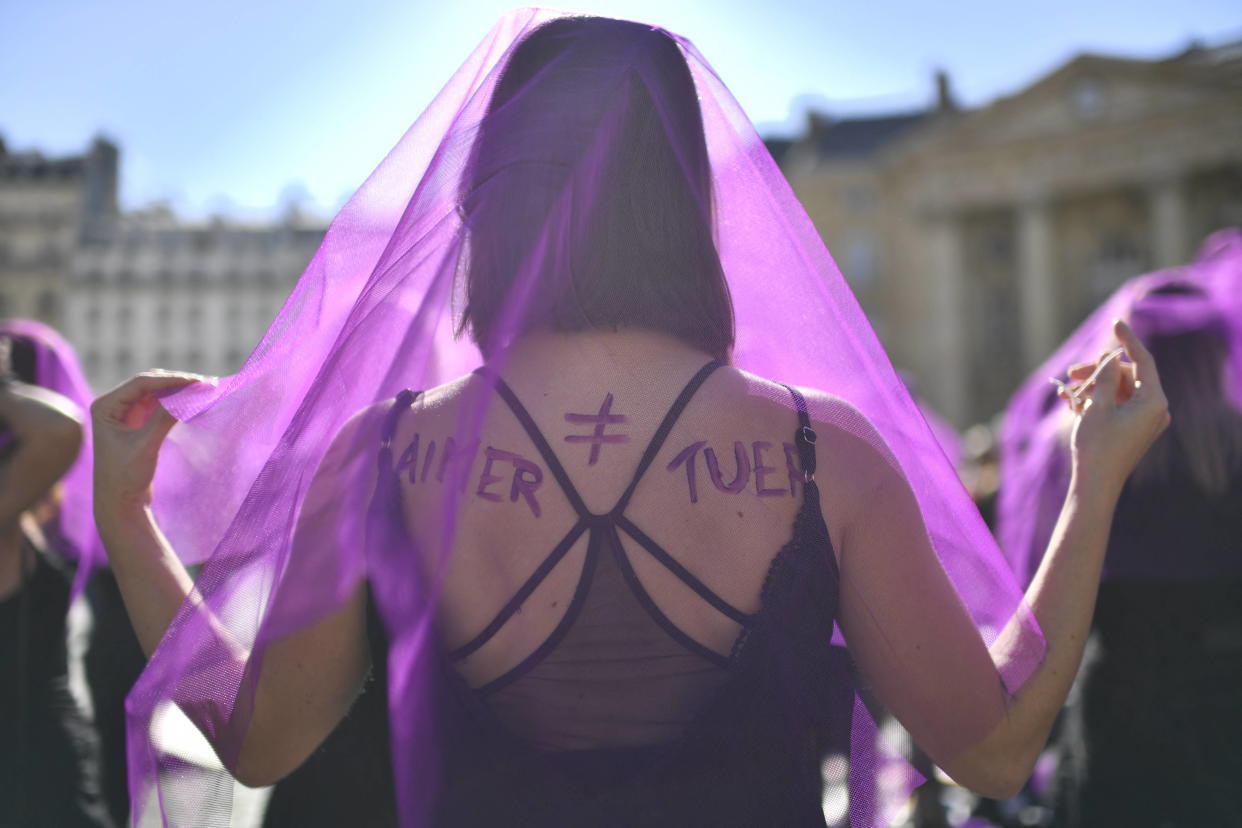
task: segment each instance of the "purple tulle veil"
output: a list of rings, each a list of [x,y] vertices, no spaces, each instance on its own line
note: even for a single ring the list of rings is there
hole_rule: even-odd
[[[76,461],[61,481],[62,497],[58,516],[57,551],[77,564],[73,588],[73,597],[80,594],[91,572],[106,561],[95,527],[92,508],[92,447],[88,420],[90,404],[94,396],[85,378],[75,351],[68,341],[51,327],[33,320],[0,319],[0,336],[24,340],[33,347],[35,360],[35,383],[68,399],[77,406],[84,425],[83,444]]]
[[[1069,484],[1070,460],[1068,441],[1071,416],[1048,378],[1063,377],[1068,365],[1094,360],[1105,350],[1116,346],[1111,327],[1113,318],[1125,318],[1143,341],[1213,328],[1222,334],[1227,351],[1223,360],[1222,390],[1236,406],[1242,407],[1242,232],[1235,229],[1220,231],[1207,238],[1192,264],[1135,277],[1124,284],[1084,321],[1023,383],[1007,405],[1001,428],[1001,485],[997,503],[998,534],[1002,547],[1021,583],[1028,584],[1039,566]],[[1175,418],[1179,400],[1170,399]],[[1169,561],[1169,572],[1177,570],[1176,561]]]
[[[509,63],[519,43],[561,13],[524,8],[505,15],[341,211],[276,320],[238,374],[167,396],[164,406],[179,420],[161,454],[153,504],[161,526],[184,561],[202,564],[195,599],[183,607],[128,700],[131,796],[145,818],[157,811],[167,824],[228,825],[231,793],[226,770],[236,760],[266,648],[331,613],[366,579],[391,641],[387,659],[393,761],[402,825],[428,825],[437,765],[430,737],[436,715],[425,690],[434,652],[438,581],[411,573],[400,531],[371,508],[381,414],[401,390],[437,387],[482,366],[502,373],[510,345],[525,329],[563,325],[563,311],[540,302],[544,286],[608,262],[579,243],[584,237],[640,255],[683,256],[683,246],[664,245],[667,222],[653,222],[641,238],[610,239],[606,222],[626,181],[615,170],[629,140],[648,140],[656,129],[680,176],[653,193],[626,193],[626,205],[675,205],[696,256],[719,263],[732,307],[735,345],[721,357],[755,375],[832,395],[811,414],[857,436],[896,471],[913,492],[931,545],[985,644],[1010,641],[997,665],[996,686],[1006,698],[1018,691],[1043,657],[1044,643],[1019,587],[933,433],[892,366],[822,241],[747,118],[718,76],[688,40],[651,27],[631,26],[590,56],[563,52],[576,66],[570,83],[554,64],[527,72]],[[850,815],[855,827],[881,824],[917,781],[902,736],[881,735],[873,710],[856,697],[849,760]],[[152,726],[170,705],[179,705],[211,740],[222,763],[209,767],[187,765]],[[452,555],[463,496],[446,495],[448,503],[425,529],[442,562]],[[689,68],[694,96],[679,99],[653,71],[670,42]],[[456,425],[460,446],[479,434],[493,396],[463,408]],[[463,273],[490,273],[504,289],[490,299],[464,293]],[[459,330],[464,307],[490,320],[482,349]],[[1004,702],[971,729],[966,741],[980,737],[1003,716]],[[639,105],[659,117],[634,134],[629,113]],[[623,306],[623,294],[596,305]],[[523,201],[507,202],[517,182]],[[792,413],[789,395],[772,395]]]

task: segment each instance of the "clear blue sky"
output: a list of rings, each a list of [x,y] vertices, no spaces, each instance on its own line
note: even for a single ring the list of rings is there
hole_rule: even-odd
[[[335,206],[364,178],[509,4],[495,0],[432,2],[373,0],[216,0],[212,2],[173,0],[0,0],[0,131],[11,148],[77,153],[100,131],[122,144],[122,199],[131,208],[163,197],[191,216],[218,210],[255,214],[271,209],[290,188],[300,188],[325,211]],[[973,105],[1016,90],[1080,51],[1152,57],[1176,52],[1195,37],[1214,42],[1242,37],[1242,5],[1236,0],[1046,0],[1040,2],[892,0],[578,0],[573,9],[650,21],[692,38],[754,119],[767,133],[791,130],[794,99],[820,98],[841,114],[918,106],[929,100],[933,68],[949,69],[961,100]]]

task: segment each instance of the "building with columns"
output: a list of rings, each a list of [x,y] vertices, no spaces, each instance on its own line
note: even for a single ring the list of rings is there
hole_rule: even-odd
[[[99,138],[83,157],[50,160],[37,153],[7,154],[0,143],[0,316],[34,317],[57,327],[77,348],[88,377],[97,390],[104,390],[137,371],[159,367],[222,375],[236,372],[265,332],[323,238],[326,229],[290,208],[279,222],[245,225],[219,218],[198,225],[185,222],[164,206],[122,214],[116,204],[119,152],[113,144]]]
[[[1214,48],[1193,47],[1169,59],[1146,61],[1083,54],[1025,88],[979,109],[957,107],[944,74],[938,75],[936,103],[924,111],[838,120],[811,113],[805,135],[793,141],[768,143],[898,365],[915,376],[921,394],[958,426],[990,417],[1002,408],[1013,389],[1090,311],[1125,279],[1146,271],[1186,263],[1203,237],[1222,227],[1242,224],[1242,42]]]

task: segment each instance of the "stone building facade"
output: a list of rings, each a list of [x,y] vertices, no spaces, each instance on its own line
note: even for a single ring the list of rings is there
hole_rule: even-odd
[[[271,226],[241,226],[218,221],[204,225],[186,225],[167,210],[155,209],[121,217],[105,236],[85,239],[76,252],[68,283],[63,330],[77,344],[86,372],[98,388],[106,388],[138,370],[161,367],[218,375],[235,373],[271,323],[323,237],[324,229],[287,221]]]
[[[94,388],[104,390],[136,371],[159,366],[221,375],[235,372],[264,333],[322,239],[325,228],[307,223],[292,209],[280,223],[244,226],[221,219],[198,225],[185,223],[161,206],[122,215],[117,206],[119,152],[113,144],[98,138],[84,156],[51,160],[36,153],[9,154],[0,142],[0,316],[34,317],[59,328],[76,347]]]
[[[936,102],[925,110],[868,118],[835,119],[812,113],[803,137],[769,144],[896,362],[914,377],[923,396],[958,426],[992,416],[1019,382],[1111,289],[1133,274],[1186,262],[1204,235],[1242,221],[1242,42],[1149,61],[1083,54],[1018,92],[977,109],[961,109],[953,100],[947,77],[939,76]],[[62,159],[9,151],[0,140],[0,315],[37,317],[58,326],[78,346],[92,382],[104,388],[137,369],[160,366],[223,374],[235,371],[266,328],[322,238],[324,228],[306,225],[294,216],[270,226],[241,226],[224,221],[190,226],[161,208],[122,216],[117,206],[118,149],[98,138],[82,156]]]
[[[835,120],[812,113],[805,135],[793,141],[768,143],[897,363],[917,377],[920,393],[959,427],[995,414],[1021,379],[1125,278],[1150,270],[1185,263],[1206,234],[1242,221],[1242,43],[1208,49],[1197,46],[1169,59],[1150,61],[1081,55],[1024,89],[981,108],[966,111],[954,104],[946,77],[939,76],[937,102],[926,110],[876,118]]]
[[[105,232],[117,216],[118,149],[106,139],[96,139],[83,156],[51,160],[36,152],[12,153],[0,138],[0,316],[37,318],[58,327],[63,320],[68,278],[74,257],[83,238],[93,233]]]

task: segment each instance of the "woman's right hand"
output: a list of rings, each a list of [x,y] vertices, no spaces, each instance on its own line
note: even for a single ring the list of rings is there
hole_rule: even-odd
[[[161,405],[156,392],[178,388],[209,379],[200,375],[165,371],[154,371],[137,375],[95,400],[91,407],[92,436],[94,444],[94,486],[96,515],[124,513],[145,507],[150,502],[150,490],[162,442],[176,421]]]
[[[1119,358],[1102,357],[1098,362],[1072,366],[1069,374],[1072,380],[1085,381],[1094,374],[1094,382],[1073,389],[1088,400],[1077,415],[1071,439],[1076,474],[1093,484],[1109,486],[1117,493],[1151,445],[1170,422],[1168,405],[1152,355],[1124,321],[1115,320],[1114,332],[1130,362],[1122,363]]]

